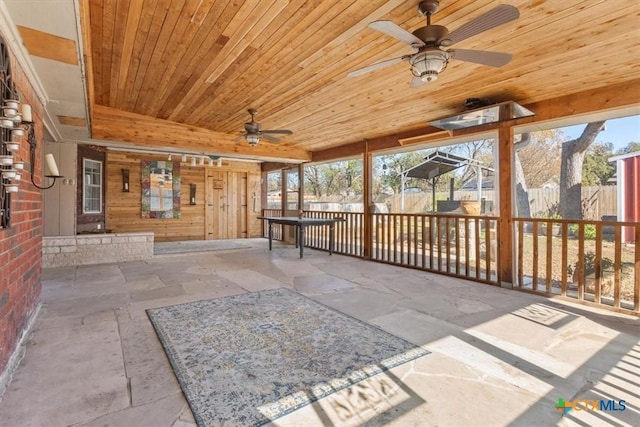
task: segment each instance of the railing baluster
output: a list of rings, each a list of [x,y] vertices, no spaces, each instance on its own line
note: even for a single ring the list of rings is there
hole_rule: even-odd
[[[449,233],[450,227],[450,218],[448,215],[445,219],[445,239],[446,261],[446,273],[450,273],[451,254],[450,231]]]
[[[565,221],[561,224],[562,230],[562,243],[561,252],[562,250],[561,259],[561,271],[562,275],[561,282],[561,295],[566,297],[567,285],[567,278],[566,269],[568,265],[568,225]]]
[[[537,220],[533,222],[533,247],[532,284],[532,289],[537,292],[538,270],[538,226],[539,224]]]
[[[404,241],[405,219],[405,215],[400,215],[400,225],[399,236],[396,236],[396,246],[397,248],[399,242],[399,248],[400,264],[404,264]],[[398,229],[396,226],[396,231],[398,231]]]
[[[490,277],[491,265],[491,233],[490,220],[486,217],[484,221],[485,235],[486,254],[485,261],[485,280],[489,281],[491,276]]]
[[[602,228],[601,224],[596,223],[595,250],[595,266],[594,299],[595,303],[599,304],[601,303],[602,263]]]
[[[480,272],[481,268],[480,264],[481,252],[480,247],[481,249],[480,226],[480,219],[477,217],[474,218],[475,230],[475,275],[476,279],[480,279]]]
[[[615,226],[614,239],[615,254],[614,265],[614,307],[620,307],[621,293],[621,278],[622,262],[621,258],[622,246],[622,227],[618,225]],[[638,273],[637,266],[636,267],[636,277]],[[637,257],[637,251],[636,254]]]
[[[392,251],[391,253],[392,247],[391,249],[392,233],[392,215],[388,213],[387,219],[388,217],[387,230],[387,256],[386,260],[387,262],[391,262],[391,257]]]
[[[464,248],[465,258],[465,276],[469,276],[469,250],[470,246],[469,231],[469,218],[465,216],[464,221],[464,244],[465,250]]]
[[[635,253],[634,280],[633,307],[636,312],[640,311],[640,225],[636,224],[635,227]]]
[[[549,295],[551,292],[552,268],[553,264],[552,261],[552,257],[553,231],[553,225],[550,221],[547,225],[546,251],[546,262],[545,283],[546,291]]]
[[[524,246],[524,228],[526,223],[523,221],[517,221],[518,226],[517,243],[517,267],[518,269],[517,282],[516,286],[522,289],[524,280],[524,273],[523,269],[524,265],[524,256],[523,252]]]
[[[454,228],[455,236],[455,247],[456,253],[455,270],[456,274],[460,274],[460,237],[459,218],[454,218],[455,224]]]
[[[578,299],[583,302],[584,298],[585,285],[584,258],[584,224],[580,223],[578,226],[578,241],[579,239],[578,249]]]

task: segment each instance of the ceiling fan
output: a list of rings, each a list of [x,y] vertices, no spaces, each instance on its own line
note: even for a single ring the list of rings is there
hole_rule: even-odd
[[[418,9],[421,15],[426,17],[427,25],[416,30],[412,34],[391,21],[385,20],[370,22],[369,27],[393,37],[409,45],[414,49],[414,53],[376,63],[349,73],[347,77],[354,77],[404,61],[409,62],[413,76],[410,87],[417,87],[437,79],[439,74],[444,71],[451,59],[455,59],[495,67],[500,67],[507,64],[513,56],[507,53],[463,49],[449,50],[443,49],[466,39],[516,19],[520,16],[517,7],[509,5],[499,5],[451,32],[445,26],[431,25],[431,16],[439,10],[439,0],[426,0],[419,3]]]
[[[255,121],[255,116],[257,113],[256,109],[251,108],[247,110],[251,117],[251,121],[244,124],[245,133],[234,140],[238,141],[244,138],[248,142],[250,146],[256,146],[259,142],[261,138],[269,142],[276,143],[280,141],[279,139],[270,135],[271,134],[277,134],[290,135],[294,132],[290,130],[262,130],[260,123]]]

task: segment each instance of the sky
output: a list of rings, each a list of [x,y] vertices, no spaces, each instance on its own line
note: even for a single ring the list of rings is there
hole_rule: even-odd
[[[596,139],[597,142],[602,142],[606,143],[610,142],[614,144],[614,152],[624,147],[630,142],[640,142],[640,116],[636,115],[627,117],[607,120],[605,124],[606,129],[600,133]],[[587,124],[578,125],[561,128],[569,138],[577,138],[582,132]]]

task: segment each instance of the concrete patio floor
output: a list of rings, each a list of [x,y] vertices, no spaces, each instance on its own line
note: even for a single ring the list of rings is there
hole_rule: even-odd
[[[26,354],[0,401],[0,426],[192,426],[196,424],[165,355],[144,310],[148,308],[285,286],[430,350],[431,354],[397,367],[273,421],[273,426],[360,425],[427,426],[640,425],[640,319],[472,282],[310,250],[300,260],[294,247],[276,244],[270,253],[265,239],[240,240],[243,249],[157,256],[152,261],[48,269],[43,272],[42,306],[32,332],[25,345]],[[625,411],[570,410],[564,417],[555,407],[559,398],[569,401],[583,400],[625,400]]]

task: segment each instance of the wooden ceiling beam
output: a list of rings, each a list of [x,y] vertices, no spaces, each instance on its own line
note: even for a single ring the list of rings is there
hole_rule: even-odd
[[[196,151],[211,154],[233,157],[263,160],[288,161],[298,163],[311,160],[311,154],[298,148],[263,143],[251,148],[245,141],[235,141],[236,135],[223,133],[129,112],[99,105],[94,105],[93,110],[93,131],[92,138],[97,139],[129,143],[140,145],[147,147],[170,149],[180,152],[185,151],[191,152]]]

